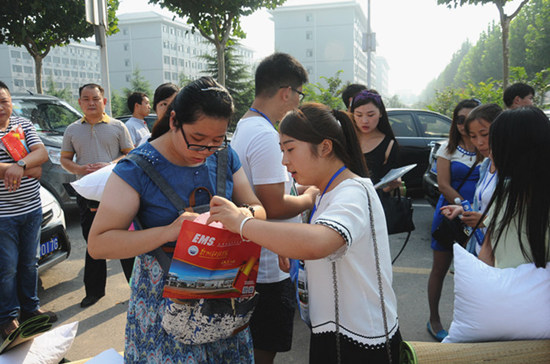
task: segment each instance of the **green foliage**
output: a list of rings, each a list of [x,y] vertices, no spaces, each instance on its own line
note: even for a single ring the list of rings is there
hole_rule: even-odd
[[[398,95],[394,95],[392,96],[384,99],[384,104],[386,107],[387,108],[404,108],[408,106],[405,104],[400,100]]]
[[[193,31],[198,30],[203,37],[204,37],[216,47],[217,59],[219,74],[225,75],[225,63],[224,59],[226,46],[232,44],[230,37],[244,39],[245,34],[241,27],[240,18],[251,14],[257,10],[263,8],[273,9],[277,6],[282,4],[287,0],[173,0],[148,0],[152,4],[157,4],[167,9],[183,18],[187,18],[187,23],[193,26]],[[219,82],[223,85],[226,78],[222,76]]]
[[[302,88],[305,95],[304,102],[316,102],[324,104],[334,109],[345,109],[341,96],[342,92],[346,85],[342,85],[343,81],[339,78],[344,71],[340,70],[332,77],[319,77],[323,82],[309,83]]]
[[[46,83],[46,94],[57,97],[70,103],[75,101],[74,100],[71,91],[68,86],[61,90],[57,89],[55,85],[55,80],[54,82],[53,76],[50,75],[47,80]]]
[[[484,103],[496,103],[505,108],[502,98],[502,81],[490,79],[476,83],[469,83],[462,88],[458,88],[448,87],[441,91],[436,91],[435,101],[426,107],[429,109],[451,117],[454,108],[460,100],[473,98],[477,98]],[[544,94],[550,90],[550,68],[537,72],[533,78],[528,78],[525,69],[520,67],[511,68],[510,79],[510,83],[524,82],[535,88],[535,105],[541,108],[546,108],[550,105],[544,103]]]
[[[38,92],[42,93],[42,82],[41,77],[42,59],[46,57],[52,47],[66,45],[73,41],[88,38],[94,34],[93,26],[85,21],[85,0],[50,0],[46,1],[40,0],[1,0],[0,5],[0,42],[15,46],[24,46],[35,61],[37,73],[36,82]],[[118,30],[117,25],[118,21],[115,15],[120,0],[107,0],[109,24],[106,34],[115,34]]]
[[[127,115],[131,113],[127,105],[127,100],[129,95],[134,92],[142,92],[147,94],[152,103],[153,93],[150,84],[141,74],[139,68],[136,67],[133,71],[130,81],[130,88],[123,88],[121,91],[121,95],[114,91],[112,91],[111,100],[111,105],[112,115],[117,116]]]
[[[235,112],[228,130],[233,131],[238,121],[246,112],[254,100],[254,81],[248,66],[242,60],[242,56],[236,53],[235,46],[228,46],[225,51],[225,67],[226,73],[225,86],[233,97],[235,108]],[[207,68],[203,73],[218,79],[218,74],[217,59],[214,55],[205,54],[200,57],[206,60]]]

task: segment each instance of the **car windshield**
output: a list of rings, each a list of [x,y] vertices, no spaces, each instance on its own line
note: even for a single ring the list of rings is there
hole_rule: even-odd
[[[67,103],[61,100],[49,99],[13,99],[13,113],[18,116],[24,117],[32,122],[37,130],[44,132],[64,133],[67,126],[81,117],[80,113]]]

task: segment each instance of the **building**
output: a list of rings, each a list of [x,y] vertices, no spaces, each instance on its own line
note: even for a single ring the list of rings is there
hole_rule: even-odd
[[[325,3],[311,5],[283,6],[271,11],[274,20],[275,36],[275,50],[291,54],[301,62],[308,72],[310,83],[320,82],[320,77],[332,77],[340,70],[344,71],[339,77],[346,82],[367,84],[367,53],[363,51],[363,39],[367,32],[367,19],[364,11],[359,2],[353,1]],[[371,64],[372,68],[371,81],[373,88],[378,88],[375,57],[372,57]]]
[[[374,56],[375,63],[374,72],[374,78],[376,86],[375,88],[380,94],[385,95],[389,95],[389,83],[388,81],[389,65],[387,61],[384,57],[380,56]]]
[[[78,95],[78,88],[85,83],[101,83],[100,51],[95,43],[84,41],[80,43],[75,42],[63,47],[54,47],[43,60],[42,69],[42,81],[43,89],[47,90],[47,83],[50,78],[54,81],[56,89],[68,88],[76,99]],[[5,44],[0,44],[0,79],[10,87],[11,92],[24,92],[28,91],[36,93],[35,68],[35,63],[25,47],[16,47]]]
[[[118,26],[120,31],[116,34],[107,38],[110,80],[112,90],[119,90],[128,86],[134,70],[139,70],[141,75],[148,81],[153,89],[164,82],[172,82],[178,84],[181,78],[194,79],[204,75],[207,67],[207,61],[200,56],[207,55],[215,55],[215,47],[197,32],[191,33],[191,26],[182,21],[153,12],[125,13],[118,16],[119,21]],[[242,58],[243,62],[252,66],[253,62],[253,51],[243,46],[237,46],[237,52]]]

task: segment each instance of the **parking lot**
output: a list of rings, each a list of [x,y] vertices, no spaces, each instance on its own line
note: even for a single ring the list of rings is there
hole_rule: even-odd
[[[80,302],[84,296],[83,278],[85,243],[81,234],[77,209],[66,210],[67,228],[72,245],[71,257],[41,275],[39,294],[43,307],[56,312],[60,318],[56,326],[75,321],[80,321],[77,336],[66,358],[70,360],[76,360],[94,356],[111,347],[121,352],[124,348],[124,329],[129,296],[129,289],[118,261],[109,261],[106,294],[98,303],[85,309],[80,308]],[[401,331],[405,340],[424,341],[433,341],[425,329],[428,313],[426,286],[431,265],[430,232],[433,209],[424,199],[414,199],[414,218],[416,227],[406,248],[394,265],[394,286],[397,296]],[[280,354],[276,357],[276,363],[308,363],[309,337],[308,328],[296,317],[292,348],[291,352]],[[445,281],[440,307],[443,324],[448,327],[452,318],[453,287],[451,274]],[[400,250],[405,234],[398,234],[390,237],[392,257]]]

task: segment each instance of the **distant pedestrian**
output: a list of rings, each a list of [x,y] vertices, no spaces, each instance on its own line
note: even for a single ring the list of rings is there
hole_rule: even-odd
[[[80,177],[93,172],[123,158],[133,147],[132,139],[124,123],[108,116],[104,111],[107,100],[104,96],[104,90],[99,84],[86,84],[79,88],[79,104],[85,116],[69,125],[64,134],[61,155],[61,163],[64,169]],[[84,308],[94,304],[105,295],[106,277],[106,261],[102,259],[93,259],[86,250],[86,256],[84,274],[84,282],[86,294],[80,305]],[[90,228],[96,213],[98,203],[77,195],[77,203],[79,208],[82,231],[84,237],[87,242]],[[76,154],[76,162],[72,160]]]
[[[148,97],[145,93],[139,92],[134,92],[128,97],[127,104],[129,109],[132,113],[132,117],[126,121],[126,126],[130,134],[133,143],[136,147],[140,145],[150,137],[151,133],[146,123],[145,118],[149,115],[150,109],[150,102]]]
[[[23,140],[30,151],[25,157],[17,160],[7,151],[4,145],[0,149],[0,313],[0,334],[2,341],[18,327],[19,323],[39,314],[48,314],[51,323],[57,320],[57,316],[52,312],[41,310],[37,291],[37,251],[40,238],[40,230],[42,219],[39,178],[41,174],[41,165],[48,160],[48,154],[32,123],[26,119],[12,115],[13,106],[10,92],[6,84],[0,81],[0,137],[3,137],[16,127],[21,128],[24,134]]]
[[[350,84],[343,90],[342,95],[342,99],[346,109],[349,111],[352,103],[353,98],[360,92],[367,89],[366,85],[360,84]]]
[[[503,100],[505,104],[508,109],[514,109],[519,107],[528,106],[532,106],[535,93],[534,88],[524,83],[514,83],[506,88],[503,93]]]

